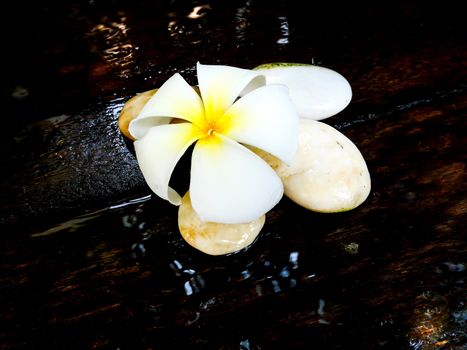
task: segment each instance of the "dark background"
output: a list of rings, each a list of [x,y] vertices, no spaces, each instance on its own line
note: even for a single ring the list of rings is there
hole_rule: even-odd
[[[0,143],[0,349],[181,349],[355,349],[467,349],[466,244],[466,36],[465,14],[459,1],[324,2],[304,1],[90,1],[17,3],[5,4],[1,26],[2,52],[0,95],[4,136]],[[285,199],[268,215],[267,222],[257,242],[247,250],[229,256],[209,257],[186,245],[177,231],[177,209],[156,198],[150,198],[128,143],[120,134],[116,122],[124,102],[136,93],[156,87],[177,71],[194,84],[196,61],[251,68],[262,63],[284,61],[323,65],[342,73],[352,85],[354,97],[347,109],[326,121],[343,132],[361,149],[372,175],[372,191],[367,201],[351,212],[336,214],[314,214]]]

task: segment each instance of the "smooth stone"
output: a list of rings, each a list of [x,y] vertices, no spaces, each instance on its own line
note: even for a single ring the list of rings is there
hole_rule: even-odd
[[[272,63],[259,66],[253,69],[265,75],[267,84],[282,84],[287,86],[292,100],[297,108],[298,113],[301,118],[320,120],[333,116],[343,110],[350,103],[352,96],[352,91],[349,82],[340,74],[330,69],[318,66],[302,64],[284,63]]]
[[[253,150],[270,164],[283,181],[285,195],[298,204],[313,211],[322,212],[338,212],[350,210],[362,204],[370,193],[371,185],[371,178],[365,160],[356,146],[344,135],[329,125],[314,120],[300,119],[299,143],[298,150],[290,165],[284,163],[278,159],[260,150]]]
[[[265,215],[249,223],[237,224],[226,224],[202,221],[192,207],[188,191],[182,199],[178,214],[178,223],[180,232],[185,241],[193,247],[209,255],[222,255],[232,253],[240,250],[252,244],[260,232],[265,222]]]
[[[137,117],[143,107],[149,100],[157,91],[159,89],[152,89],[138,94],[133,97],[126,102],[121,111],[119,117],[118,122],[118,126],[121,132],[129,139],[134,140],[128,129],[131,121]]]

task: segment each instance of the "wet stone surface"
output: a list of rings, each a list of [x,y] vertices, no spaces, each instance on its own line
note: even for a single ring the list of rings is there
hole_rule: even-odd
[[[92,1],[59,3],[8,4],[8,17],[1,23],[4,43],[0,97],[4,111],[4,134],[0,146],[0,349],[181,349],[309,349],[464,349],[467,342],[465,145],[466,83],[465,21],[458,5],[423,2],[380,4],[320,4],[295,1],[200,2],[196,1]],[[177,208],[149,195],[128,142],[118,133],[117,116],[125,101],[136,93],[157,87],[177,70],[193,84],[195,62],[228,64],[251,68],[263,63],[283,61],[320,64],[338,71],[350,81],[354,97],[347,110],[325,121],[354,141],[367,161],[372,178],[372,191],[367,201],[353,211],[336,214],[314,214],[284,198],[268,215],[263,229],[253,246],[236,254],[214,257],[201,254],[184,242],[177,230]]]

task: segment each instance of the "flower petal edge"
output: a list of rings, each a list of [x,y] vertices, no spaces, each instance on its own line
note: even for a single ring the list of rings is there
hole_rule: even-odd
[[[148,185],[154,193],[175,205],[179,205],[181,201],[181,197],[176,191],[169,187],[170,178],[176,165],[189,146],[199,138],[199,134],[196,127],[192,124],[188,123],[181,123],[179,124],[169,124],[152,127],[145,136],[134,143],[137,160],[143,175]]]

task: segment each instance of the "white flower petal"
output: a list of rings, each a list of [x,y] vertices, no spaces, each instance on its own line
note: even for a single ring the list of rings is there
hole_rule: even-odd
[[[199,136],[197,127],[190,123],[181,123],[179,124],[169,124],[153,127],[147,132],[145,136],[134,143],[137,158],[140,168],[147,183],[153,192],[155,192],[158,196],[171,202],[172,204],[179,205],[181,201],[180,195],[169,186],[169,181],[172,173],[177,163],[186,150]]]
[[[259,87],[265,85],[265,79],[260,73],[249,70],[233,67],[221,65],[203,65],[198,62],[197,67],[198,80],[200,92],[202,97],[207,118],[217,118],[223,115],[224,113],[240,95]]]
[[[200,121],[204,120],[204,107],[200,97],[194,89],[182,78],[180,74],[176,73],[163,84],[152,98],[146,103],[137,117],[130,124],[129,131],[135,139],[139,139],[145,135],[151,127],[169,123],[172,118],[178,118],[186,120],[199,125]]]
[[[245,147],[221,135],[216,135],[207,140],[200,140],[195,146],[192,159],[190,191],[193,208],[203,221],[233,224],[253,221],[274,207],[279,201],[283,194],[283,186],[281,180],[267,163]]]
[[[297,149],[298,143],[298,129],[299,121],[296,109],[289,97],[287,88],[282,85],[269,85],[257,89],[251,92],[237,101],[226,113],[219,123],[227,125],[225,135],[240,142],[257,147],[268,152],[287,163],[291,161]]]

